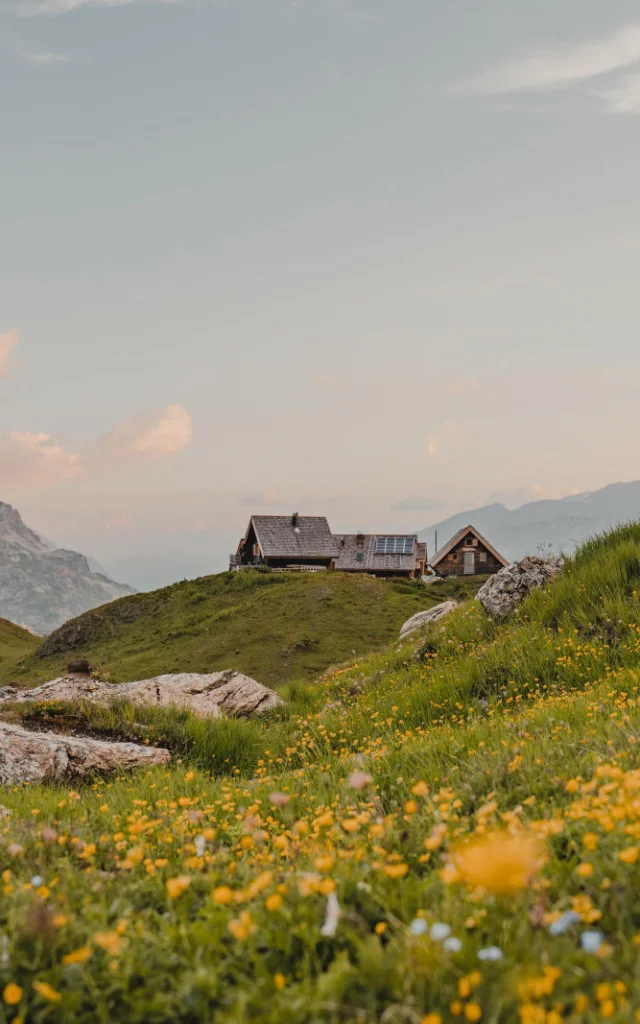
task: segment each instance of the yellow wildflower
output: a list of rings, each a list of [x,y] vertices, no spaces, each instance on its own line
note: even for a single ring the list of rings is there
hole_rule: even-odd
[[[92,950],[89,947],[85,946],[77,949],[66,955],[62,959],[62,963],[66,966],[79,964],[83,964],[91,958],[92,954]]]
[[[6,1004],[11,1006],[16,1005],[22,1000],[23,995],[23,991],[21,987],[14,983],[10,983],[4,988],[3,995],[3,999]]]
[[[227,886],[220,886],[215,889],[212,894],[212,898],[214,902],[220,905],[224,905],[230,903],[233,899],[233,890]]]
[[[51,1003],[58,1003],[62,999],[61,994],[52,987],[52,986],[45,982],[35,981],[32,986],[42,998]]]
[[[481,888],[496,894],[507,895],[526,888],[545,863],[546,858],[544,845],[536,835],[524,833],[514,836],[503,833],[492,833],[452,852],[452,858],[458,879],[470,886]]]
[[[177,899],[185,892],[190,885],[192,880],[190,876],[182,875],[167,880],[166,885],[167,893],[171,899]]]

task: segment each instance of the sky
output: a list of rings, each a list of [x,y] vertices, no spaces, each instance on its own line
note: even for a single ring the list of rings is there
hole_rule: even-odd
[[[639,328],[640,202],[640,12],[629,0],[268,0],[2,0],[0,7],[0,499],[16,505],[35,530],[110,564],[131,557],[173,558],[186,573],[190,556],[222,569],[253,511],[325,513],[335,530],[409,531],[496,497],[511,505],[640,478]]]

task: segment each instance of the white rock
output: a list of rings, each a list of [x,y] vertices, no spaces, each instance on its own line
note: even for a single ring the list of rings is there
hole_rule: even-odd
[[[419,612],[414,615],[404,623],[400,631],[400,639],[404,639],[412,633],[430,624],[438,621],[453,611],[457,607],[457,603],[451,600],[439,604],[425,611]]]
[[[109,772],[169,763],[171,759],[170,751],[128,743],[114,743],[42,732],[34,732],[0,721],[0,784],[8,786],[18,784],[63,781],[90,775],[96,772]]]
[[[261,714],[283,703],[282,699],[273,691],[247,676],[233,670],[208,674],[187,673],[162,675],[151,679],[120,684],[105,683],[88,677],[70,675],[59,678],[34,689],[22,690],[7,687],[0,695],[0,703],[9,701],[14,703],[59,701],[68,702],[83,700],[100,704],[108,704],[115,700],[122,700],[143,706],[174,707],[187,709],[201,717],[219,717],[222,713],[235,717],[243,717],[252,713]]]
[[[516,562],[504,568],[488,580],[478,592],[477,597],[487,612],[498,618],[506,617],[519,605],[530,592],[545,585],[562,571],[564,563],[562,558],[540,558],[536,556],[528,556],[520,562]]]

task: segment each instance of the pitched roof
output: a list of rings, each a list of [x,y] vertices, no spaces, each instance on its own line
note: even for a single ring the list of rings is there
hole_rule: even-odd
[[[485,539],[475,527],[470,525],[458,531],[450,541],[431,559],[429,564],[434,567],[442,561],[469,533],[473,534],[480,543],[499,561],[505,566],[509,564],[507,560]]]
[[[251,518],[263,557],[302,557],[329,558],[337,555],[337,546],[326,517],[296,516],[295,521],[293,516],[256,515]]]
[[[351,571],[355,570],[372,572],[389,570],[414,571],[419,560],[418,552],[421,546],[417,541],[416,536],[412,554],[375,554],[377,536],[395,536],[390,534],[366,535],[347,534],[349,535],[335,535],[338,549],[335,565],[337,571]],[[364,555],[361,559],[356,558],[357,553]],[[358,537],[362,538],[358,546]],[[397,535],[402,537],[411,535]]]

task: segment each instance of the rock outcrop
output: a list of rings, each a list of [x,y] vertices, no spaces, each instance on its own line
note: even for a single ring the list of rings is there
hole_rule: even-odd
[[[563,570],[563,558],[542,558],[535,556],[528,556],[520,562],[516,562],[504,568],[488,580],[478,592],[477,598],[482,604],[486,612],[498,618],[503,618],[510,614],[524,599],[530,592],[545,585]]]
[[[0,501],[0,616],[29,628],[39,634],[49,633],[68,620],[88,610],[105,604],[117,598],[135,593],[131,587],[116,583],[103,574],[92,569],[87,559],[77,552],[54,549],[25,525],[18,511],[9,505]]]
[[[186,709],[203,718],[218,717],[222,714],[233,717],[244,717],[269,711],[283,703],[278,694],[249,677],[233,670],[202,675],[189,673],[163,675],[151,679],[121,684],[105,683],[85,676],[71,675],[59,678],[34,689],[22,690],[12,687],[5,687],[0,690],[0,702],[70,702],[83,700],[100,704],[108,704],[115,700],[123,700],[140,706],[174,707]]]
[[[452,612],[457,606],[457,602],[451,600],[439,604],[425,611],[419,612],[414,615],[403,624],[400,633],[400,640],[406,639],[410,635],[428,625],[438,621]]]
[[[121,771],[161,764],[168,764],[171,759],[170,751],[128,743],[115,743],[67,736],[44,732],[32,732],[18,726],[0,722],[0,784],[7,786],[25,783],[64,782],[98,773]]]

